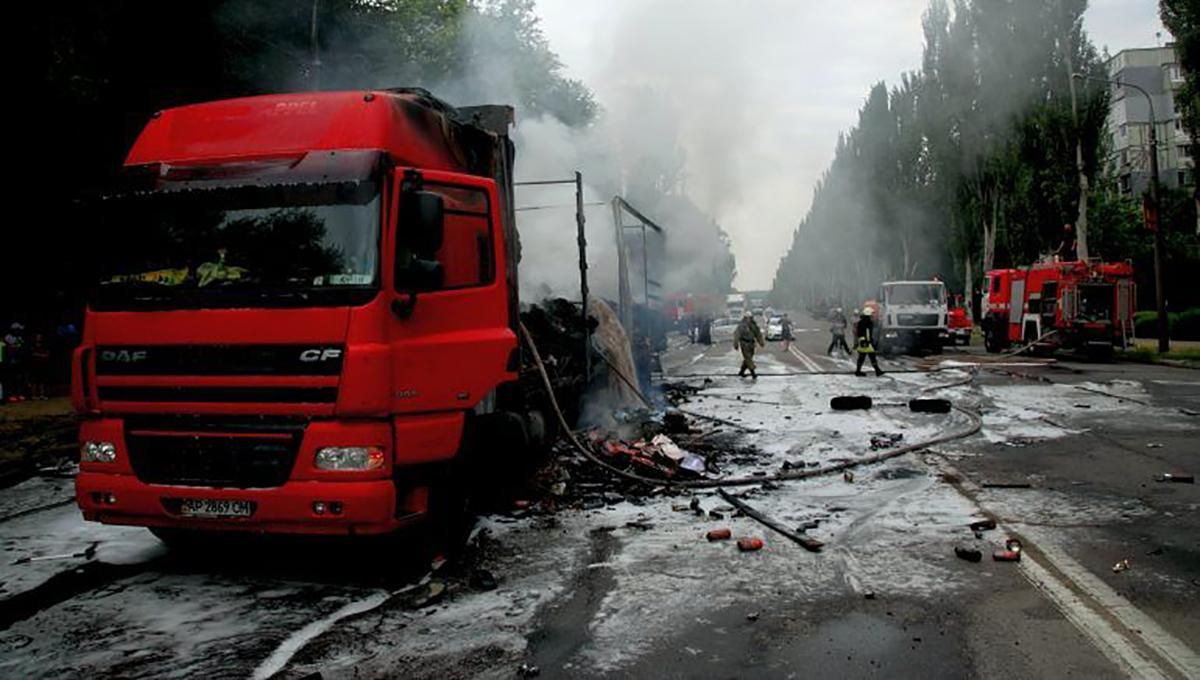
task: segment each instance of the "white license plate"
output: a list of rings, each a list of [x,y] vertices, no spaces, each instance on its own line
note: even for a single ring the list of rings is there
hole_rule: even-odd
[[[182,499],[180,507],[180,514],[187,517],[208,518],[225,518],[248,517],[253,513],[253,505],[250,501],[242,500],[200,499]]]

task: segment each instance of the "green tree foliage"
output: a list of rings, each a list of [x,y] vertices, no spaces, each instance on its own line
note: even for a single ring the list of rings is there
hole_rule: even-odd
[[[150,0],[108,0],[101,2],[34,3],[21,6],[18,24],[29,48],[23,52],[22,70],[29,71],[32,87],[21,94],[30,117],[21,135],[15,135],[16,155],[24,164],[12,187],[34,219],[8,229],[8,245],[0,249],[0,287],[31,293],[5,296],[0,303],[0,319],[15,315],[51,323],[59,308],[77,306],[82,287],[77,264],[89,258],[82,236],[90,227],[87,215],[75,211],[76,200],[110,183],[132,141],[152,112],[171,106],[228,97],[320,87],[326,89],[423,85],[459,104],[485,103],[484,96],[516,104],[520,117],[551,115],[571,126],[587,126],[597,114],[596,103],[584,84],[566,77],[539,28],[532,0],[199,0],[191,2],[161,2]],[[312,31],[314,5],[317,9],[315,52]]]
[[[1192,158],[1200,157],[1200,5],[1194,0],[1160,0],[1160,14],[1164,24],[1176,39],[1176,46],[1184,76],[1184,83],[1176,94],[1176,105],[1182,115],[1184,124],[1192,139]]]
[[[797,303],[836,298],[848,306],[862,302],[883,279],[942,277],[957,291],[977,284],[985,269],[1033,261],[1059,244],[1063,224],[1075,222],[1081,194],[1075,147],[1080,146],[1083,169],[1094,185],[1102,163],[1104,122],[1108,111],[1108,91],[1103,85],[1077,83],[1077,113],[1072,112],[1070,73],[1104,74],[1100,57],[1082,29],[1083,0],[932,0],[923,20],[925,46],[921,71],[907,75],[890,91],[881,83],[871,89],[854,128],[839,141],[832,165],[816,189],[812,205],[776,275],[774,295],[781,301]],[[1099,232],[1115,228],[1105,220],[1124,219],[1128,212],[1105,208],[1090,221]],[[1093,190],[1087,199],[1090,204],[1103,200]],[[1119,257],[1120,253],[1091,253]]]

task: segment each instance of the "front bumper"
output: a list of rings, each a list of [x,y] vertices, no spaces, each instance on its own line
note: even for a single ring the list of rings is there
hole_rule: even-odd
[[[85,519],[110,524],[249,532],[338,535],[380,534],[390,532],[421,520],[428,511],[428,493],[419,486],[401,498],[398,511],[396,487],[391,480],[334,482],[322,481],[290,481],[280,487],[268,489],[236,489],[154,485],[143,483],[131,475],[82,472],[76,477],[76,499]],[[255,505],[253,515],[243,518],[213,519],[184,517],[167,510],[180,498],[251,501]],[[316,514],[312,505],[317,501],[343,503],[340,515]]]

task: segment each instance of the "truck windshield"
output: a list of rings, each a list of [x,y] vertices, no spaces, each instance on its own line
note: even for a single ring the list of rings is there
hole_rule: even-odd
[[[340,184],[242,187],[142,193],[103,200],[96,229],[95,281],[92,303],[96,309],[338,305],[367,301],[378,286],[380,203],[378,187],[374,182],[349,182]]]
[[[944,301],[944,287],[939,284],[907,284],[889,286],[885,288],[887,302],[891,304],[942,305]]]

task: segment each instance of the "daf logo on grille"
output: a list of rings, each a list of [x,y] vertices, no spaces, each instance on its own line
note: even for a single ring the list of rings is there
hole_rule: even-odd
[[[309,349],[301,352],[299,357],[301,362],[320,362],[339,359],[342,354],[342,349]]]
[[[131,363],[143,361],[147,359],[147,351],[141,350],[132,351],[128,350],[106,350],[100,352],[100,360],[106,362]]]

